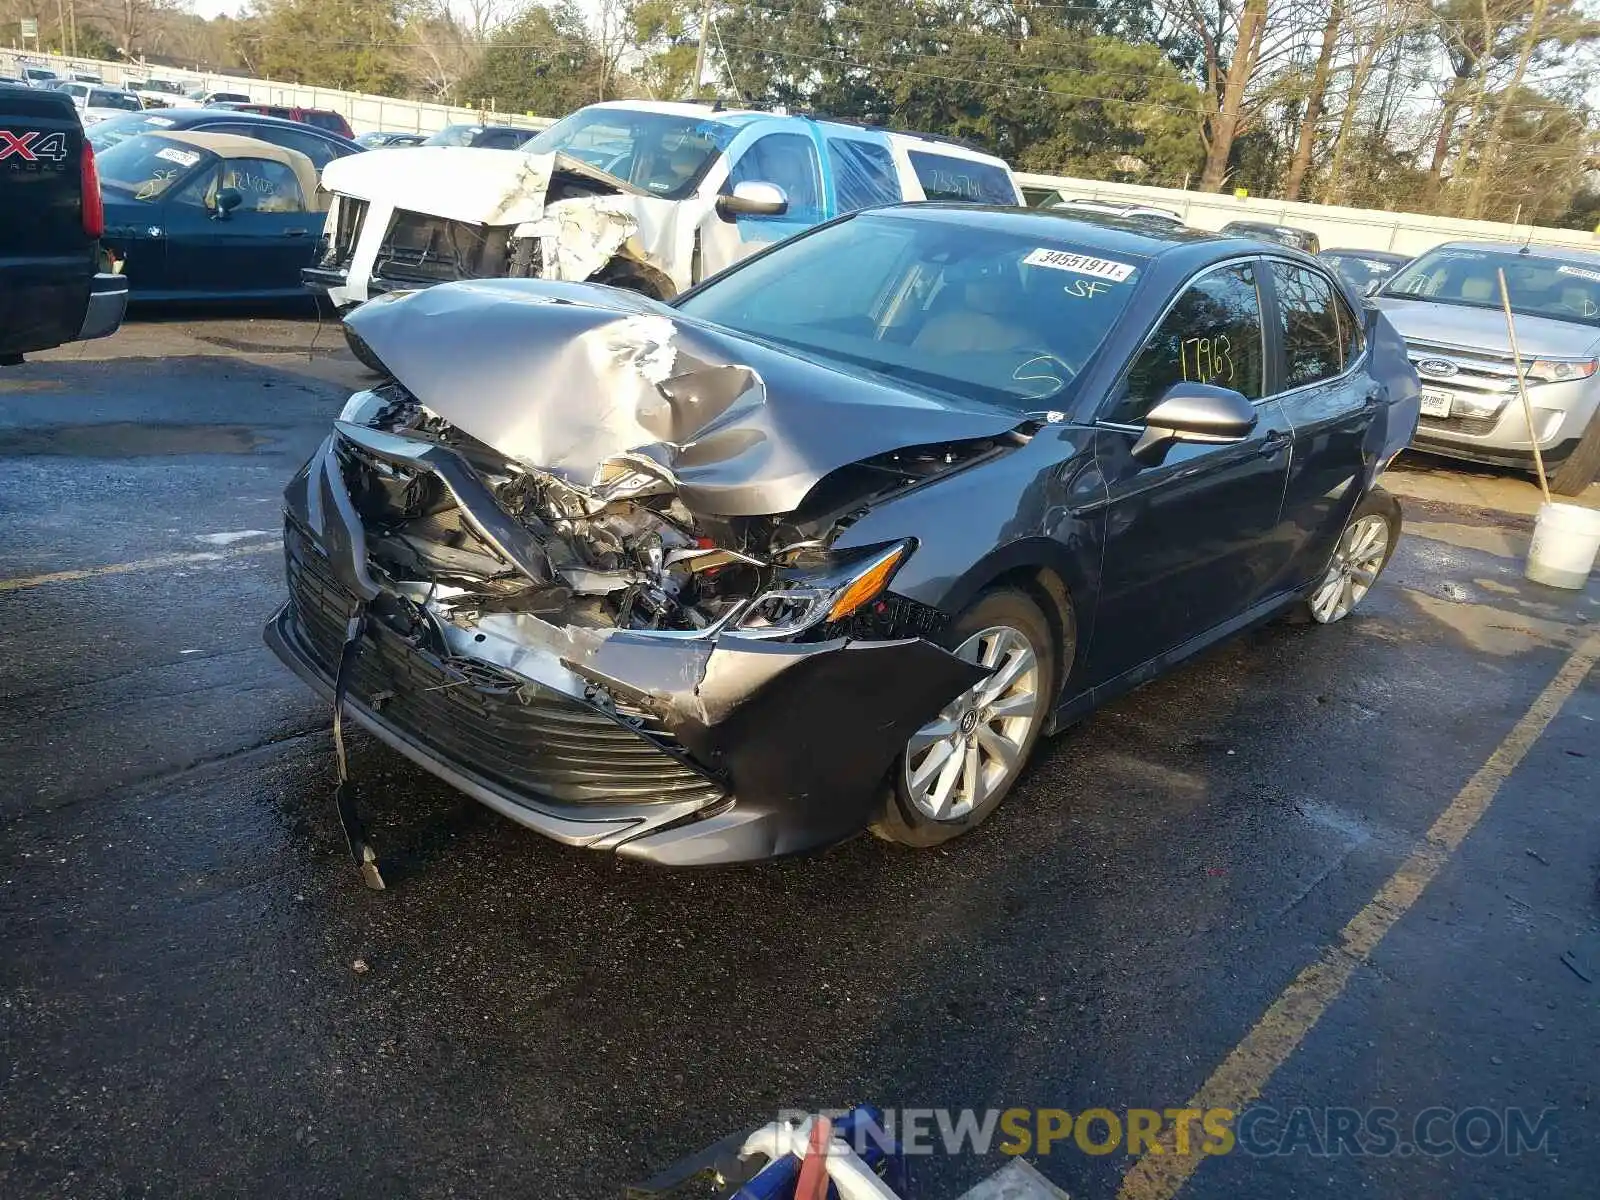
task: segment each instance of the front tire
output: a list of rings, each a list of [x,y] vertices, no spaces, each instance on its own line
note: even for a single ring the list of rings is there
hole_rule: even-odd
[[[348,347],[359,362],[371,372],[386,376],[389,372],[382,362],[364,341],[347,324],[343,328]]]
[[[1364,599],[1389,561],[1398,542],[1402,522],[1400,506],[1390,492],[1374,487],[1357,505],[1339,539],[1324,574],[1298,607],[1298,615],[1304,620],[1319,624],[1331,624],[1343,619]]]
[[[1578,444],[1550,477],[1549,484],[1553,493],[1565,495],[1579,495],[1600,476],[1600,408],[1596,408]]]
[[[1049,621],[1032,598],[1018,589],[1000,588],[985,593],[948,627],[942,642],[960,657],[995,668],[990,675],[956,699],[912,738],[893,769],[893,780],[872,831],[883,839],[924,848],[941,844],[977,826],[997,808],[1021,774],[1044,727],[1055,692],[1058,655]]]

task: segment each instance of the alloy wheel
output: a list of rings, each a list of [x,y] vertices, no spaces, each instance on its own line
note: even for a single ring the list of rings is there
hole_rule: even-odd
[[[947,705],[938,716],[910,739],[904,759],[905,793],[922,815],[947,822],[965,817],[1002,789],[1022,766],[1023,751],[1043,708],[1038,657],[1026,636],[1010,626],[994,626],[972,635],[955,650],[956,656],[992,669],[991,674]]]
[[[1347,616],[1366,595],[1385,564],[1390,542],[1389,525],[1382,515],[1370,513],[1359,518],[1347,527],[1339,542],[1324,578],[1312,594],[1309,604],[1312,617],[1319,623],[1330,624]]]

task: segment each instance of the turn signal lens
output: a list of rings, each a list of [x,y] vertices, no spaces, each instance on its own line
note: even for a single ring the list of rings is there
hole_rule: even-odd
[[[841,592],[828,613],[826,620],[830,622],[843,619],[877,596],[884,590],[893,574],[906,555],[908,547],[903,543],[894,547],[870,566]]]
[[[1546,382],[1561,382],[1587,378],[1595,374],[1597,367],[1597,360],[1592,358],[1587,360],[1535,359],[1525,367],[1525,376],[1529,381]]]

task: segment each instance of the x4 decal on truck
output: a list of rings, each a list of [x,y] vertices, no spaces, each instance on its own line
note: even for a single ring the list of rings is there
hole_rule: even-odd
[[[64,160],[67,156],[66,137],[61,131],[43,134],[39,131],[29,131],[18,134],[8,130],[0,129],[0,162],[15,155],[28,162],[35,162],[42,158],[57,162]]]

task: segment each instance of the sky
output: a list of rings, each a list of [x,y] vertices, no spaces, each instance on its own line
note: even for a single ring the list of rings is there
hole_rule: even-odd
[[[193,11],[202,18],[210,19],[223,14],[237,16],[245,6],[245,0],[194,0]]]

